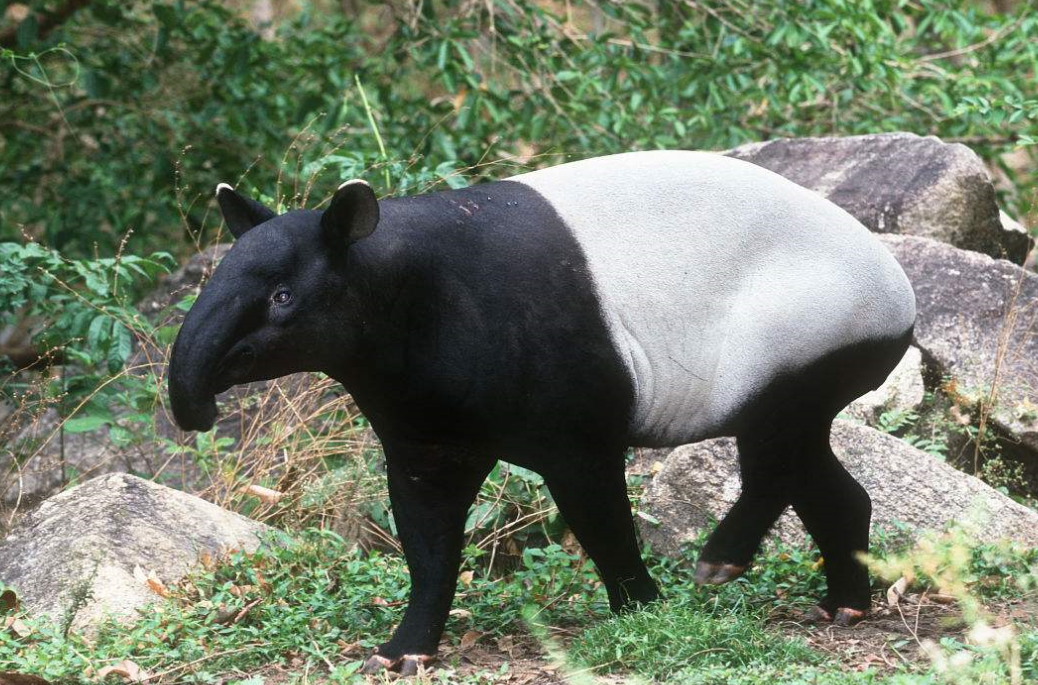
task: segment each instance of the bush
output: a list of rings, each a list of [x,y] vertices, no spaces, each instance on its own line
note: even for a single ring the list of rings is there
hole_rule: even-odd
[[[693,3],[566,3],[565,7],[529,0],[476,3],[353,3],[357,14],[345,15],[337,6],[315,1],[263,36],[236,12],[213,0],[189,3],[98,0],[43,37],[27,27],[2,55],[0,127],[13,133],[0,144],[0,181],[6,189],[0,239],[14,239],[24,230],[71,255],[114,252],[125,229],[134,227],[141,251],[175,243],[178,253],[214,237],[218,226],[210,212],[210,189],[219,179],[243,183],[284,206],[318,203],[342,178],[365,175],[384,193],[420,190],[439,183],[506,174],[516,166],[643,148],[720,148],[776,136],[837,135],[905,130],[968,142],[989,159],[1038,139],[1038,101],[1030,88],[1038,58],[1038,18],[1022,4],[1017,15],[991,14],[971,0],[756,2],[715,0]],[[1012,196],[1010,210],[1024,214],[1029,198]],[[1023,189],[1034,183],[1034,175],[1016,178]]]

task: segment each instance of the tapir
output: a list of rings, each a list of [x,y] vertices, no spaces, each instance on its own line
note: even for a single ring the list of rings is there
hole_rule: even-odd
[[[643,564],[625,484],[625,452],[629,446],[672,446],[724,435],[736,438],[742,484],[740,497],[706,541],[694,569],[697,583],[725,583],[744,572],[779,513],[791,505],[824,555],[827,590],[812,618],[849,625],[864,617],[870,602],[869,574],[857,556],[868,548],[871,498],[834,456],[829,440],[831,421],[850,401],[881,384],[910,344],[916,303],[905,273],[884,246],[848,213],[814,193],[754,164],[704,152],[650,150],[585,159],[464,188],[381,201],[361,179],[341,184],[324,211],[297,210],[279,214],[221,183],[216,198],[235,240],[187,315],[171,353],[167,386],[175,419],[184,430],[210,430],[218,414],[214,396],[234,385],[304,371],[322,372],[341,383],[370,422],[384,448],[390,500],[411,579],[409,603],[392,639],[377,647],[364,669],[412,673],[435,657],[455,591],[467,511],[498,458],[541,473],[561,514],[598,570],[614,612],[658,599],[659,590]]]

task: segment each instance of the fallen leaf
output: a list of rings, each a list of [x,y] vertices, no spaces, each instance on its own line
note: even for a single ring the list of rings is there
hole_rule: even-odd
[[[460,642],[460,649],[464,651],[468,650],[475,646],[483,634],[480,631],[470,630],[463,635]]]
[[[3,629],[10,632],[16,637],[27,637],[33,630],[21,620],[14,617],[6,617],[3,622]]]
[[[0,610],[5,611],[13,611],[17,609],[19,605],[18,597],[13,590],[8,589],[0,593]]]
[[[266,581],[259,568],[255,568],[255,573],[257,581],[257,584],[262,592],[265,594],[270,594],[272,589],[271,585]]]
[[[465,101],[467,94],[467,90],[465,87],[461,87],[453,99],[453,106],[455,113],[459,113]]]
[[[139,565],[135,565],[133,572],[134,579],[146,586],[157,594],[165,598],[170,596],[170,593],[164,582],[160,579],[154,571],[146,571]]]
[[[231,623],[236,624],[242,621],[254,607],[261,603],[262,599],[255,599],[240,610],[235,616]]]
[[[466,570],[459,574],[459,580],[463,585],[468,586],[472,583],[474,576],[474,572],[470,570]]]
[[[510,656],[515,646],[513,636],[505,636],[497,639],[497,646],[500,650],[509,654]]]
[[[162,581],[156,578],[149,578],[146,585],[155,593],[165,598],[170,596],[170,593]]]
[[[886,594],[888,606],[896,608],[908,587],[908,581],[903,575],[892,585],[888,589]]]
[[[102,668],[97,674],[96,679],[101,682],[108,676],[113,674],[119,676],[125,681],[139,683],[144,681],[152,677],[135,663],[129,660],[125,660],[120,663]]]
[[[271,505],[275,504],[286,495],[285,493],[258,485],[251,485],[244,489],[245,493],[260,499],[263,503]]]
[[[471,611],[464,609],[451,609],[448,615],[460,618],[467,619],[472,617]]]
[[[932,601],[936,603],[943,604],[952,604],[957,601],[955,596],[949,594],[937,593],[928,595],[928,598]]]
[[[341,653],[344,656],[353,656],[365,654],[366,650],[360,642],[356,642],[348,643],[341,639],[336,641],[337,646],[342,650]]]
[[[659,461],[654,461],[650,469],[650,473],[654,476],[659,474],[663,470],[664,466],[663,462]]]

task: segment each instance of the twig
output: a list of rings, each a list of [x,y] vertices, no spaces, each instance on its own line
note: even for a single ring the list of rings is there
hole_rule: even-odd
[[[990,389],[987,398],[981,402],[973,462],[973,475],[978,475],[981,446],[986,429],[988,417],[997,400],[998,388],[1002,369],[1009,346],[1009,340],[1015,328],[1018,311],[1016,306],[1024,281],[1023,271],[1018,279],[1013,293],[1009,300],[1005,318],[999,334],[994,363],[994,372]]]
[[[919,57],[919,61],[926,62],[964,55],[983,48],[997,41],[1004,35],[1014,29],[1017,28],[1026,15],[1022,15],[1013,22],[997,30],[984,40],[958,49],[926,55]]]
[[[247,651],[257,647],[262,646],[262,643],[254,643],[238,648],[208,655],[198,659],[146,677],[137,682],[149,682],[176,673],[189,669],[201,663],[217,658]]]

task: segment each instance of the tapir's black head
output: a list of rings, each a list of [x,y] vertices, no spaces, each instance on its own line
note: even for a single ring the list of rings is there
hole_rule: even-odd
[[[225,183],[217,187],[217,198],[226,223],[236,240],[189,311],[172,350],[169,367],[169,393],[175,419],[184,430],[209,430],[216,420],[215,395],[237,384],[273,378],[305,370],[327,370],[344,351],[342,331],[346,312],[347,247],[375,231],[379,218],[378,203],[370,187],[362,181],[351,181],[340,186],[326,211],[293,211],[279,216],[263,205],[237,193]]]

